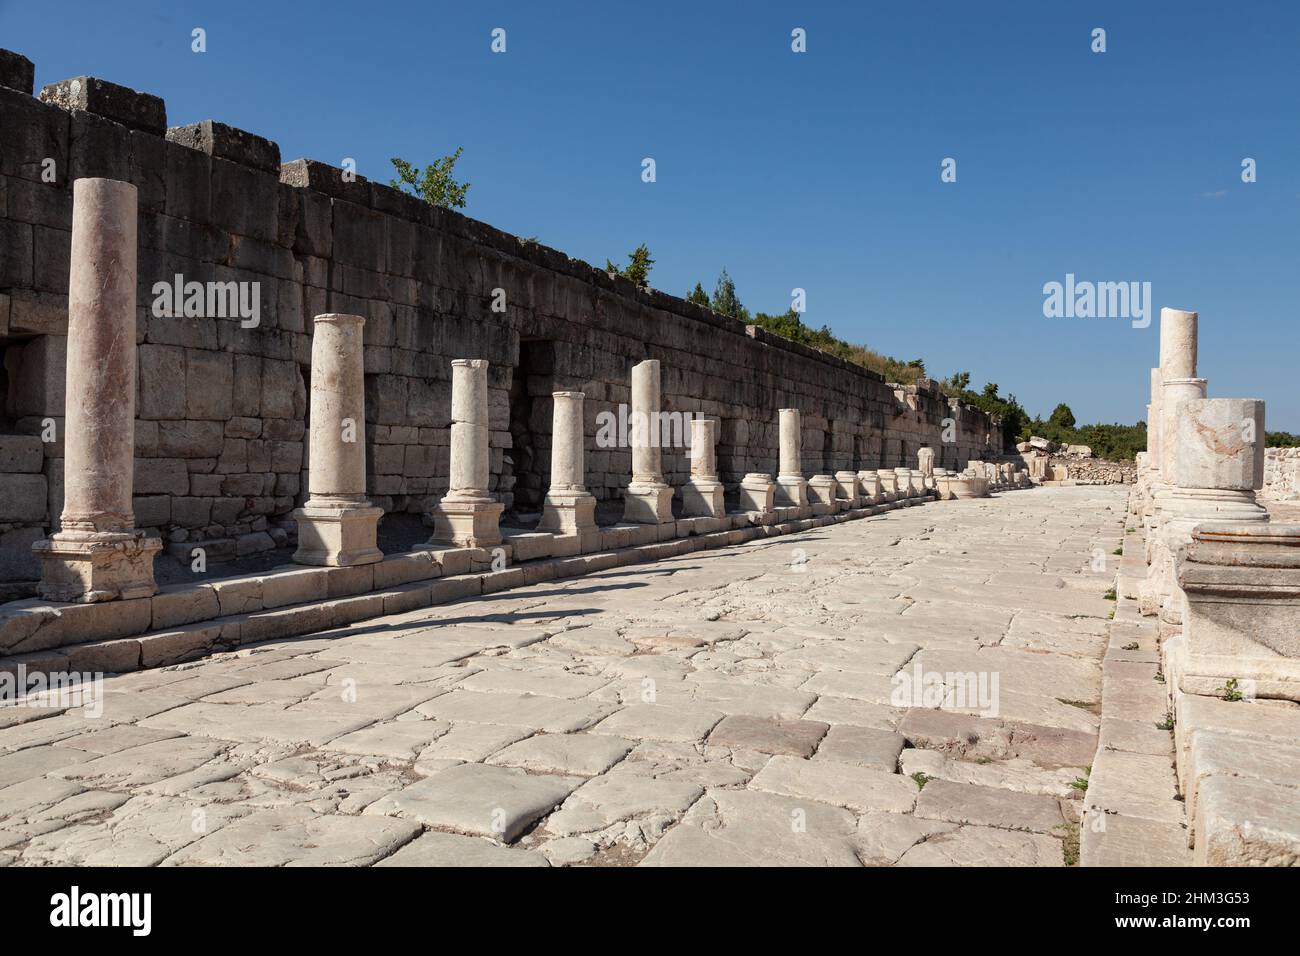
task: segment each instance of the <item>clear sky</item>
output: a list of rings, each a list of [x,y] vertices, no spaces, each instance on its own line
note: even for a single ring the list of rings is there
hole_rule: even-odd
[[[213,118],[276,139],[285,158],[356,159],[360,174],[387,181],[392,155],[421,163],[464,146],[457,174],[471,182],[467,214],[600,265],[646,241],[656,259],[651,285],[681,295],[701,280],[709,291],[724,265],[751,311],[784,312],[795,286],[807,290],[807,322],[901,359],[923,357],[935,378],[968,369],[975,388],[992,379],[1037,415],[1065,400],[1082,422],[1144,419],[1150,368],[1158,360],[1157,323],[1141,331],[1123,319],[1045,319],[1043,285],[1054,280],[1150,281],[1155,304],[1200,311],[1200,367],[1212,395],[1264,398],[1269,428],[1300,432],[1300,10],[1298,2],[913,2],[909,3],[587,2],[289,4],[235,0],[213,4],[0,0],[0,43],[35,60],[38,85],[86,73],[162,95],[172,126]],[[806,29],[807,53],[791,52],[791,30]],[[940,182],[941,161],[957,160],[957,182]],[[207,53],[191,52],[193,28],[206,29]],[[506,53],[491,53],[491,30],[506,30]],[[1257,182],[1242,183],[1242,159],[1257,163]],[[656,160],[657,182],[641,182],[645,157]],[[1106,53],[1091,52],[1096,27],[1106,29]]]

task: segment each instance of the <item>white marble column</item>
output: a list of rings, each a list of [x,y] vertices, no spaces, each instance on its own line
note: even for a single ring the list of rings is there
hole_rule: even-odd
[[[1177,430],[1171,436],[1177,446],[1169,490],[1162,502],[1158,565],[1151,570],[1157,574],[1161,622],[1167,631],[1181,625],[1185,600],[1176,580],[1177,555],[1192,542],[1193,531],[1225,524],[1238,526],[1246,522],[1267,522],[1270,514],[1256,501],[1256,492],[1263,484],[1264,456],[1264,402],[1256,399],[1188,399],[1180,403]]]
[[[479,359],[457,359],[452,361],[452,401],[450,436],[450,472],[449,491],[434,508],[430,517],[435,530],[430,542],[473,548],[495,547],[501,543],[499,520],[504,506],[493,498],[488,489],[490,477],[489,418],[487,378],[488,361]]]
[[[542,517],[537,530],[562,534],[574,534],[596,531],[595,515],[596,499],[585,489],[585,462],[584,393],[575,391],[560,391],[552,394],[553,406],[552,447],[550,485],[544,500]]]
[[[775,503],[777,507],[808,507],[807,483],[803,476],[801,458],[802,436],[800,411],[791,407],[778,410],[779,444],[779,467]]]
[[[74,181],[69,285],[64,440],[64,503],[59,531],[32,546],[43,567],[38,593],[47,600],[86,603],[150,596],[156,592],[152,561],[162,542],[133,527],[134,428],[136,397],[137,188],[129,183],[106,179],[85,178]]]
[[[659,360],[644,360],[632,367],[631,378],[632,405],[631,410],[632,480],[625,492],[625,521],[638,523],[663,524],[673,521],[671,506],[673,491],[664,478],[662,467],[662,450],[663,430],[660,425],[661,397],[661,372]]]
[[[363,316],[349,314],[324,314],[316,316],[313,325],[310,395],[308,500],[295,514],[299,543],[293,559],[300,564],[328,566],[352,566],[379,562],[383,556],[377,545],[377,525],[383,510],[372,506],[366,495]]]
[[[720,518],[725,515],[724,488],[717,475],[716,448],[717,420],[703,417],[694,417],[691,421],[691,477],[681,488],[682,514],[686,517],[709,517]]]

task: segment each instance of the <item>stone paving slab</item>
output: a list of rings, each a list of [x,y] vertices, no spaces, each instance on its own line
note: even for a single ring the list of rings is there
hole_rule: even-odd
[[[1134,688],[1150,704],[1140,668],[1103,665],[1152,663],[1110,634],[1109,577],[1089,570],[1093,551],[1111,552],[1122,531],[1123,501],[1117,489],[1079,487],[1009,493],[994,499],[934,503],[775,539],[673,557],[409,611],[302,638],[276,640],[180,665],[108,678],[102,719],[79,709],[0,717],[0,847],[8,863],[550,865],[1062,865],[1079,800],[1075,782],[1093,762],[1102,725],[1141,759],[1146,736],[1096,710],[1102,690]],[[895,675],[914,668],[996,672],[1001,692],[994,708],[894,706]],[[193,813],[206,815],[206,829],[191,829]]]

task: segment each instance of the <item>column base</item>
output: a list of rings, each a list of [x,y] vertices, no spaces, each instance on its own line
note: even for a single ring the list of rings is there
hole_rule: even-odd
[[[715,479],[692,478],[681,487],[682,511],[683,517],[710,517],[719,518],[725,515],[725,493],[723,485]]]
[[[665,524],[674,520],[671,507],[673,492],[669,485],[656,483],[640,484],[635,483],[628,486],[624,494],[625,505],[624,520],[631,523],[652,524]]]
[[[298,547],[294,555],[295,563],[314,566],[346,567],[375,563],[383,560],[383,554],[377,547],[377,524],[384,511],[366,503],[331,505],[322,503],[316,504],[310,498],[303,507],[294,512],[298,534]]]
[[[560,534],[571,534],[596,529],[595,513],[596,501],[593,495],[588,492],[548,492],[544,500],[542,516],[537,528],[538,531]]]
[[[808,507],[807,481],[801,477],[778,476],[776,480],[776,492],[774,502],[777,507]]]
[[[505,505],[488,499],[462,500],[443,498],[431,511],[427,520],[435,530],[428,543],[470,548],[486,548],[495,547],[503,543],[498,523]]]
[[[154,556],[162,547],[162,540],[145,536],[143,531],[133,530],[125,532],[57,532],[49,538],[36,542],[32,547],[42,565],[42,578],[37,590],[42,599],[59,602],[91,603],[149,597],[158,592],[153,571]]]
[[[836,479],[829,475],[816,475],[808,481],[806,487],[807,500],[809,504],[834,505],[837,489]]]
[[[769,475],[761,473],[746,473],[740,485],[738,506],[741,511],[750,512],[771,513],[775,506],[775,493],[776,487]]]

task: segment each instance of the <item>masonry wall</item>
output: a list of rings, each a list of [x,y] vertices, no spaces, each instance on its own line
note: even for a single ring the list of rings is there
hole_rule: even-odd
[[[1265,461],[1264,480],[1261,496],[1275,500],[1294,500],[1300,497],[1300,448],[1291,447],[1287,448],[1278,447],[1265,449]]]
[[[368,485],[375,502],[386,509],[421,512],[447,488],[451,358],[489,360],[492,489],[523,511],[534,506],[549,479],[551,391],[573,388],[587,393],[588,486],[601,499],[618,498],[631,473],[629,449],[596,447],[596,415],[630,401],[630,366],[647,357],[662,361],[664,410],[708,414],[721,419],[718,459],[723,480],[734,486],[746,471],[776,472],[778,407],[798,407],[803,415],[806,472],[915,464],[919,447],[934,446],[937,465],[954,468],[989,454],[989,417],[972,407],[951,407],[932,381],[903,390],[867,371],[657,291],[642,289],[563,254],[320,163],[300,160],[282,164],[275,143],[214,122],[168,128],[163,100],[89,78],[53,85],[34,98],[30,82],[0,58],[0,341],[4,349],[4,408],[0,462],[0,581],[37,577],[28,540],[55,527],[61,507],[63,386],[73,179],[101,176],[130,181],[139,188],[138,407],[135,485],[137,526],[156,529],[179,555],[201,542],[214,558],[283,545],[293,528],[285,519],[303,499],[311,319],[324,311],[365,315]],[[180,274],[186,282],[259,282],[260,325],[243,329],[238,318],[155,315],[153,286]],[[679,483],[690,470],[684,449],[665,453],[670,482]],[[956,419],[955,441],[943,442],[943,419]],[[493,311],[495,289],[505,290],[505,312]]]

